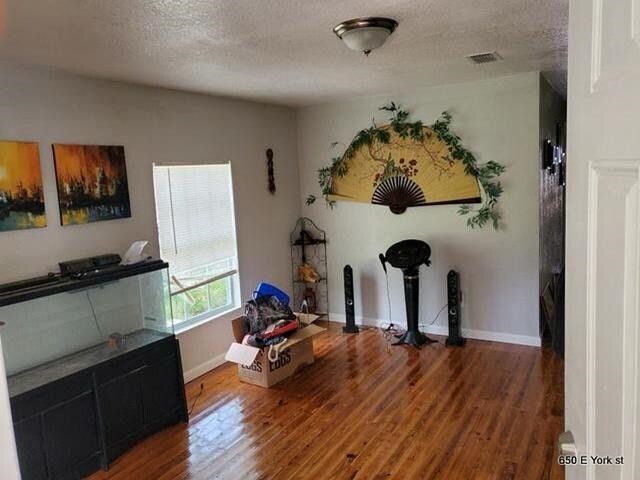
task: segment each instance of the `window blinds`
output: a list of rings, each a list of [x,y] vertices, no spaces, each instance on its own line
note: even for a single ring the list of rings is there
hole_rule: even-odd
[[[171,275],[179,279],[195,275],[201,278],[208,274],[212,277],[235,267],[237,254],[231,173],[230,164],[205,165],[154,166],[154,178],[160,250],[162,259],[169,263]],[[209,268],[218,263],[222,263],[222,270]]]

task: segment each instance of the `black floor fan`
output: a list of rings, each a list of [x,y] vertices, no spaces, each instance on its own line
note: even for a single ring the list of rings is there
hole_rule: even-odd
[[[436,342],[419,331],[419,269],[422,264],[429,266],[431,250],[427,243],[419,240],[404,240],[389,247],[384,255],[380,253],[379,257],[386,274],[386,263],[402,270],[404,278],[405,299],[407,323],[407,331],[398,337],[398,341],[394,345],[408,344],[419,348],[424,344]]]

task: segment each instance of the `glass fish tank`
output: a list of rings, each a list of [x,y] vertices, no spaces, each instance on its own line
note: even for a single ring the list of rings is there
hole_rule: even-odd
[[[100,363],[174,335],[174,329],[169,298],[168,265],[160,261],[152,261],[138,266],[117,268],[105,273],[73,279],[53,279],[31,288],[19,289],[10,288],[0,295],[0,333],[9,388],[10,397],[17,396]]]

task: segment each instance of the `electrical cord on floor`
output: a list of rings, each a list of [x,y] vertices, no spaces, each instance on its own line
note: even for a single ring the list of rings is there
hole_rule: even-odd
[[[448,303],[442,306],[442,307],[438,312],[431,322],[428,325],[430,326],[434,324],[437,320],[443,311],[448,307]],[[422,322],[420,325],[423,329],[426,325],[424,324]]]
[[[423,288],[424,282],[420,282],[419,293],[420,297],[419,308],[419,324],[420,328],[424,329],[427,325],[431,326],[435,323],[442,312],[448,305],[448,303],[443,306],[429,324],[425,324],[423,321],[423,303],[422,299],[424,298],[423,292]]]
[[[430,326],[434,324],[437,320],[443,311],[448,307],[448,303],[445,303],[428,325]],[[427,346],[434,345],[432,346],[438,345],[442,345],[442,343],[441,342],[437,340],[433,342],[428,344]],[[420,325],[420,329],[423,330],[425,329],[426,325],[425,325],[421,323]]]
[[[423,292],[424,285],[424,281],[420,282],[419,283],[419,309],[418,320],[419,328],[422,328],[423,322],[423,306],[424,302],[423,301],[424,297]],[[420,265],[418,275],[420,274],[420,270],[421,266]]]
[[[385,270],[385,278],[386,292],[388,307],[388,315],[389,321],[387,325],[383,324],[379,327],[387,344],[387,351],[389,351],[389,345],[405,332],[400,326],[393,323],[392,307],[391,303],[389,283],[388,274]]]
[[[382,330],[383,338],[389,343],[393,341],[404,333],[404,330],[399,328],[395,326],[389,325],[390,326]]]
[[[204,389],[204,383],[201,383],[200,386],[200,390],[194,399],[192,403],[191,409],[189,410],[188,415],[190,418],[192,414],[197,402],[202,394]]]
[[[385,277],[387,301],[388,305],[389,323],[380,325],[383,336],[388,345],[406,332],[399,326],[394,324],[392,320],[392,312],[388,274],[385,270]],[[422,321],[423,314],[422,301],[419,301],[419,326],[421,330],[424,330],[426,325]],[[436,315],[428,325],[433,325],[437,320],[443,311],[448,307],[448,302],[441,307],[441,308]],[[424,296],[422,294],[423,282],[421,282],[419,291],[420,299]],[[437,344],[441,342],[433,342]]]
[[[388,308],[389,322],[388,329],[391,329],[396,327],[393,322],[392,317],[392,311],[390,293],[388,275],[387,271],[385,269],[386,294],[387,298]]]

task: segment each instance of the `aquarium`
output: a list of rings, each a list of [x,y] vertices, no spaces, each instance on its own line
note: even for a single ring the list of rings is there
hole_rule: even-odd
[[[17,303],[7,302],[7,296],[0,296],[0,332],[10,393],[12,397],[137,349],[174,335],[168,292],[168,271],[166,263],[156,262],[155,266],[146,265],[142,268],[123,269],[111,274],[83,280],[69,280],[53,283],[23,294]],[[15,301],[16,295],[10,296]]]

